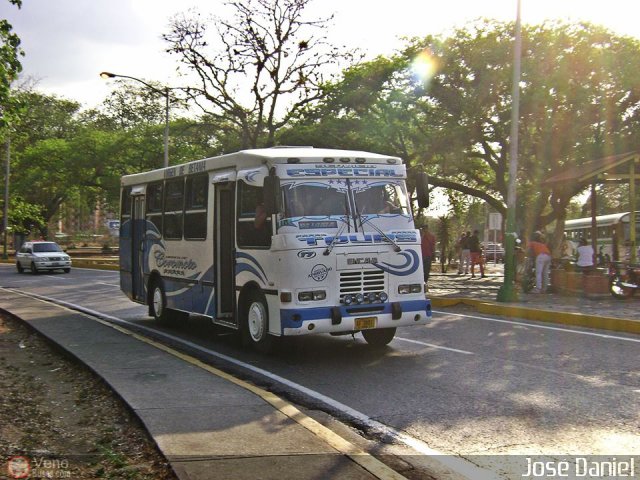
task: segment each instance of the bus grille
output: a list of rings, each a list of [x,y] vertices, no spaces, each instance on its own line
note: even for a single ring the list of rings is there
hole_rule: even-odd
[[[379,293],[385,290],[385,273],[376,269],[373,270],[344,271],[340,273],[340,297],[349,294],[353,295],[360,293],[364,294],[372,292]]]

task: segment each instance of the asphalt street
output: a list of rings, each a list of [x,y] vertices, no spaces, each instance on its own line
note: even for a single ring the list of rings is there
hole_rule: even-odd
[[[246,370],[243,374],[256,382],[313,408],[320,408],[344,419],[355,412],[420,440],[439,453],[459,455],[491,469],[500,470],[501,455],[640,455],[640,336],[576,328],[477,314],[465,306],[435,310],[431,325],[401,329],[387,350],[370,349],[360,335],[353,337],[312,336],[288,340],[277,354],[266,356],[241,349],[232,336],[213,328],[204,318],[192,318],[186,325],[167,331],[172,335],[265,371],[267,375]],[[69,274],[18,275],[12,265],[0,265],[0,286],[58,299],[138,324],[157,328],[147,315],[146,307],[132,303],[120,292],[117,272],[75,269]],[[302,394],[297,386],[307,388]]]

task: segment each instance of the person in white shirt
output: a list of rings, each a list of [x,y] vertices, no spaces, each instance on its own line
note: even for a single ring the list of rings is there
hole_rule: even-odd
[[[591,271],[593,267],[594,263],[593,259],[594,257],[594,251],[591,245],[588,245],[586,238],[581,238],[579,246],[577,249],[577,260],[576,264],[579,270],[586,272]]]

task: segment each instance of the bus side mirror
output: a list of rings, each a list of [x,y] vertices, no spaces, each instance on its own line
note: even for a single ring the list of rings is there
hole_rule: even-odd
[[[429,207],[429,189],[428,176],[425,172],[420,172],[417,177],[416,188],[418,206],[423,209]]]
[[[279,213],[281,209],[281,196],[280,177],[274,175],[270,175],[264,178],[264,187],[263,191],[264,197],[264,205],[267,216]]]

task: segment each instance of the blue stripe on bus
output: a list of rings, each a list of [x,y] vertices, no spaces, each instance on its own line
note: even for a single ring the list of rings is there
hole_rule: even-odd
[[[268,278],[266,273],[256,258],[246,253],[242,252],[236,252],[236,259],[245,259],[254,264],[255,265],[251,265],[244,263],[237,262],[236,267],[236,271],[235,269],[236,276],[243,271],[247,271],[252,273],[258,277],[263,283],[267,283],[267,278]]]

